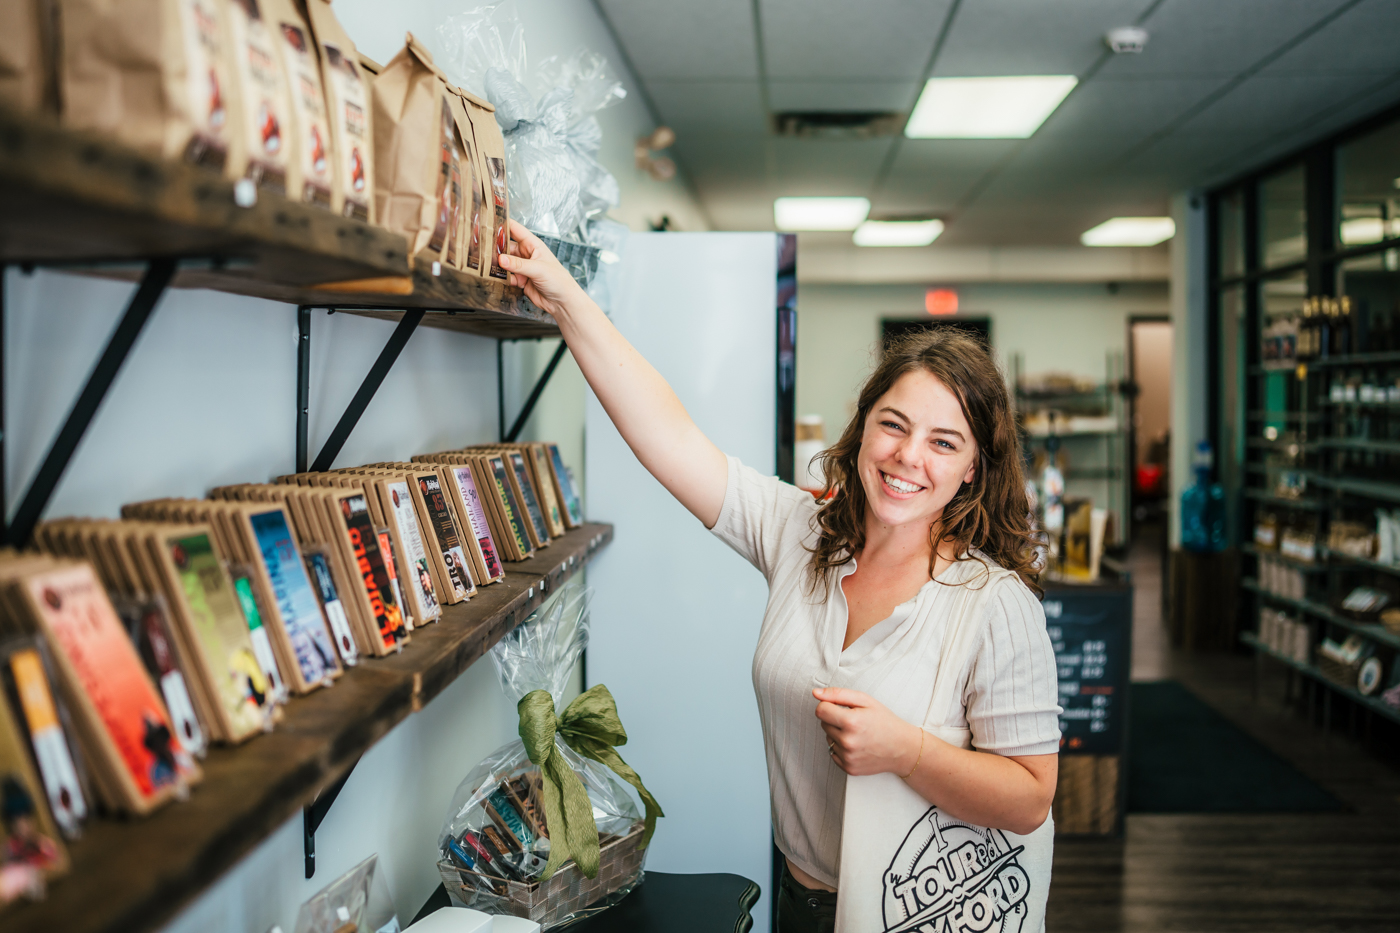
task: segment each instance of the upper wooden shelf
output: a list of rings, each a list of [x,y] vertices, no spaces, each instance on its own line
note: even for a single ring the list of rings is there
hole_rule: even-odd
[[[5,933],[130,933],[158,929],[252,849],[347,771],[369,748],[405,718],[438,695],[612,539],[612,525],[590,523],[555,540],[530,560],[506,564],[505,580],[482,588],[470,602],[444,607],[441,621],[415,630],[403,652],[383,659],[364,659],[332,686],[289,701],[277,729],[238,747],[213,747],[202,764],[204,777],[186,801],[176,802],[143,819],[90,821],[81,839],[70,845],[70,874],[54,882],[45,901],[13,907],[2,916]]]
[[[427,308],[423,324],[487,336],[512,338],[559,336],[552,318],[527,300],[519,288],[442,267],[434,276],[431,261],[409,262],[405,238],[385,229],[265,193],[248,209],[235,204],[233,183],[212,169],[144,154],[95,135],[73,132],[48,121],[0,113],[0,263],[52,266],[134,281],[150,257],[185,258],[172,284],[179,288],[202,288],[319,307],[335,307],[379,317],[397,318],[405,308]],[[368,283],[361,288],[326,290],[315,286],[353,282]]]

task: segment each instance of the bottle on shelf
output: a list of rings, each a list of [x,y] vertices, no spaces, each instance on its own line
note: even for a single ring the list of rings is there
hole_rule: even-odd
[[[1196,445],[1192,461],[1196,481],[1181,494],[1181,543],[1185,549],[1200,553],[1222,552],[1226,546],[1225,516],[1226,512],[1224,492],[1220,484],[1211,482],[1210,475],[1213,464],[1213,451],[1208,441],[1201,441]]]
[[[1345,296],[1339,299],[1333,299],[1338,308],[1336,330],[1333,342],[1333,354],[1346,354],[1354,352],[1352,345],[1353,341],[1354,323],[1351,297]]]
[[[1297,358],[1299,362],[1305,362],[1313,358],[1313,347],[1316,299],[1312,297],[1308,297],[1304,300],[1298,328],[1297,341]]]

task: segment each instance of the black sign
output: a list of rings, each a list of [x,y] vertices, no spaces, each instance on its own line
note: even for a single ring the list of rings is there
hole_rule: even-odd
[[[1050,637],[1057,661],[1061,713],[1062,753],[1115,754],[1122,752],[1124,717],[1131,657],[1132,591],[1128,585],[1047,588],[1043,603]]]

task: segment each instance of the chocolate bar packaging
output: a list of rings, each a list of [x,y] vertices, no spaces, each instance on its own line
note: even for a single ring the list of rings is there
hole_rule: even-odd
[[[68,856],[49,807],[43,786],[29,758],[21,727],[4,697],[0,694],[0,824],[3,828],[3,836],[0,840],[0,871],[4,872],[4,884],[0,886],[0,910],[21,893],[42,894],[45,882],[66,872],[68,868]]]
[[[49,812],[63,835],[71,839],[77,838],[89,813],[87,796],[78,763],[80,759],[70,738],[71,721],[60,708],[54,689],[51,664],[47,663],[43,641],[35,639],[8,645],[0,654],[5,655],[0,672],[16,723],[26,735],[48,804]]]
[[[625,732],[607,688],[599,684],[559,711],[570,673],[587,642],[589,592],[578,583],[568,583],[491,650],[503,689],[521,710],[520,740],[503,745],[470,771],[455,793],[439,838],[439,871],[453,903],[490,913],[522,916],[549,928],[596,913],[640,882],[647,847],[661,809],[640,779],[612,748],[625,742]],[[624,788],[624,780],[639,794],[647,810],[644,818]]]

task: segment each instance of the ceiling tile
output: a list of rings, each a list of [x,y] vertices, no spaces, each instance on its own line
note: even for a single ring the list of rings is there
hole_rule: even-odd
[[[1181,128],[1189,133],[1217,133],[1227,137],[1242,133],[1254,134],[1265,131],[1277,131],[1297,120],[1306,119],[1370,90],[1378,82],[1374,75],[1271,75],[1257,74],[1184,123]]]
[[[857,4],[808,0],[758,0],[761,13],[767,75],[771,78],[821,80],[844,78],[876,78],[917,80],[922,73],[945,18],[952,0],[864,0]]]
[[[1109,28],[1131,24],[1148,5],[1148,0],[1069,0],[1029,3],[1024,0],[978,0],[960,5],[945,46],[935,66],[934,75],[959,76],[1047,74],[1083,74],[1106,50],[1102,37]]]
[[[641,78],[687,78],[700,79],[755,78],[758,73],[751,0],[706,0],[699,2],[684,0],[598,0]]]
[[[889,174],[874,198],[873,209],[890,216],[921,213],[942,214],[952,209],[984,175],[1015,149],[1019,141],[999,140],[903,140]]]
[[[1106,78],[1101,74],[1077,87],[1031,139],[1075,137],[1085,134],[1119,137],[1125,149],[1162,128],[1224,84],[1227,78],[1151,77],[1124,79]]]
[[[893,138],[838,140],[775,137],[772,141],[768,179],[776,195],[868,195]]]
[[[647,88],[659,112],[659,117],[681,136],[760,136],[767,133],[768,127],[757,80],[710,81],[678,81],[652,80],[647,82]]]
[[[1393,0],[1365,0],[1305,39],[1266,68],[1265,73],[1323,74],[1330,73],[1390,73],[1400,67],[1400,55],[1397,51],[1397,40],[1400,36],[1396,21],[1397,10]]]
[[[807,81],[769,80],[769,99],[771,108],[776,112],[791,111],[866,111],[907,112],[915,102],[920,85],[916,82],[853,80],[829,81]]]
[[[1349,0],[1171,0],[1160,5],[1143,25],[1150,34],[1144,53],[1115,55],[1103,67],[1101,75],[1115,77],[1157,75],[1236,75],[1270,54]]]

